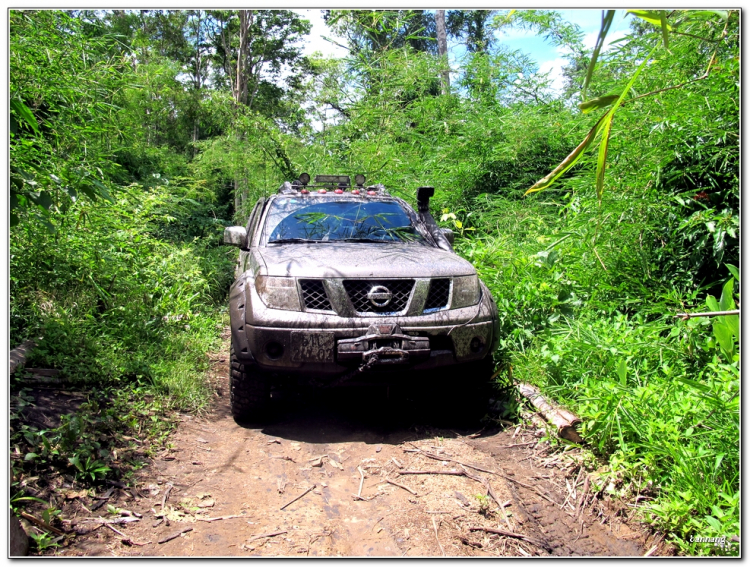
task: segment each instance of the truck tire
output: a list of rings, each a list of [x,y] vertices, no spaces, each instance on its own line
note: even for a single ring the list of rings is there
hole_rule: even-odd
[[[259,421],[266,417],[270,400],[270,380],[266,373],[254,364],[245,364],[239,361],[235,353],[233,343],[230,350],[230,401],[232,414],[236,422]]]
[[[494,362],[491,355],[479,360],[443,369],[438,389],[440,399],[437,404],[441,415],[440,421],[450,422],[456,425],[473,425],[483,418],[487,413],[491,391],[491,386],[489,382],[494,370]]]

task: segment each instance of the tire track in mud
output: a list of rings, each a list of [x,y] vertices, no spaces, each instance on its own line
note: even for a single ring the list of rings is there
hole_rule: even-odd
[[[472,431],[432,427],[428,409],[423,413],[411,403],[387,401],[382,391],[345,390],[324,392],[279,404],[278,418],[264,426],[236,425],[228,408],[227,354],[214,355],[211,377],[218,395],[212,411],[204,417],[186,416],[170,439],[171,447],[140,473],[136,484],[143,498],[123,493],[112,505],[143,513],[142,520],[117,527],[133,541],[147,545],[128,545],[113,531],[100,529],[79,538],[60,555],[135,556],[443,556],[607,555],[640,556],[648,549],[649,535],[625,524],[595,501],[588,502],[580,518],[576,517],[583,481],[572,460],[547,454],[532,431],[488,429],[470,437]],[[524,536],[525,540],[483,530],[505,530]],[[163,544],[156,543],[188,527],[193,529]],[[410,470],[455,474],[400,474]],[[486,482],[503,508],[487,495]],[[160,504],[171,484],[162,517]],[[470,476],[462,476],[460,463],[467,465]],[[303,497],[281,509],[288,502],[303,493]]]

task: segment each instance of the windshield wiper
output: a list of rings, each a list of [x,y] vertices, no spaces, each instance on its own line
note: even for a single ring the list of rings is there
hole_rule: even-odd
[[[283,239],[280,239],[269,241],[268,244],[276,244],[297,243],[319,243],[325,241],[311,239],[299,238],[287,238]]]

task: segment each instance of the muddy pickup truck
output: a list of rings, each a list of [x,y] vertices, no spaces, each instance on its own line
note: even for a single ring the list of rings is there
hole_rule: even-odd
[[[422,379],[429,389],[442,388],[451,398],[454,406],[489,380],[493,369],[492,354],[498,344],[498,310],[486,286],[479,280],[475,267],[452,251],[453,232],[439,228],[429,211],[429,198],[435,193],[432,187],[417,188],[418,211],[402,199],[391,196],[382,185],[364,186],[364,176],[357,175],[353,186],[348,175],[318,175],[312,185],[308,174],[302,174],[298,180],[283,183],[275,195],[258,200],[245,227],[235,226],[226,228],[223,243],[240,247],[235,281],[230,290],[231,346],[230,369],[230,393],[232,412],[237,421],[258,421],[268,417],[269,403],[275,388],[303,386],[332,387],[352,384],[415,381]]]

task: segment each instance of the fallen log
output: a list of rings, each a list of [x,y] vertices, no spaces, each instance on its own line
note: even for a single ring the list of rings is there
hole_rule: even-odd
[[[583,443],[583,440],[576,430],[576,426],[580,424],[581,420],[568,410],[556,406],[551,403],[540,393],[538,389],[531,385],[522,383],[518,386],[521,394],[528,399],[533,406],[551,423],[557,428],[557,433],[559,437],[578,443]]]
[[[14,373],[18,368],[24,365],[28,354],[38,344],[33,340],[27,340],[17,347],[10,351],[9,357],[10,367],[10,374]]]

